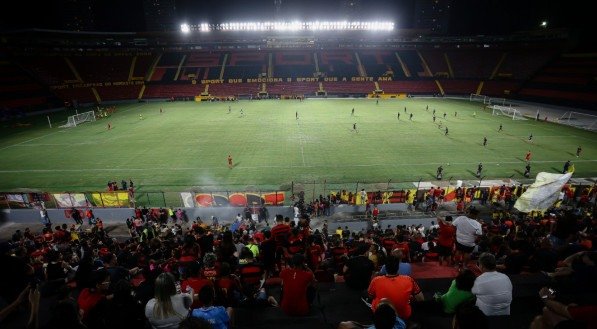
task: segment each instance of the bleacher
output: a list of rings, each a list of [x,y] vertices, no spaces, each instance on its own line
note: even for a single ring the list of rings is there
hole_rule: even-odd
[[[348,51],[341,51],[322,51],[317,54],[319,61],[319,70],[324,76],[335,77],[352,77],[359,76],[359,74],[356,61],[352,52]]]
[[[442,79],[438,79],[445,93],[449,95],[468,95],[476,93],[477,88],[479,84],[479,80],[464,80]]]
[[[597,100],[597,84],[594,78],[597,74],[597,57],[593,54],[565,54],[551,62],[538,71],[524,86],[520,91],[520,95],[533,100],[554,102],[557,103],[571,103],[581,105],[594,104]]]
[[[449,77],[449,68],[445,57],[445,53],[442,51],[426,50],[420,51],[421,55],[425,60],[431,72],[431,76],[445,77]]]
[[[288,96],[309,95],[314,95],[319,88],[319,84],[316,82],[277,82],[275,83],[267,83],[267,91],[269,95],[284,95]]]
[[[60,98],[65,101],[72,102],[70,101],[77,100],[79,104],[86,103],[96,103],[97,101],[90,87],[82,87],[80,88],[74,88],[58,89],[54,90],[55,94]]]
[[[234,96],[247,96],[251,95],[255,98],[261,89],[261,84],[257,83],[240,83],[230,84],[209,84],[209,94],[213,96],[223,97]]]
[[[9,63],[2,63],[0,66],[0,107],[15,108],[20,108],[33,107],[43,105],[47,102],[49,94],[46,88],[32,79],[29,75],[17,66]]]
[[[155,57],[151,55],[139,55],[138,57],[137,55],[135,66],[133,72],[133,77],[140,77],[144,78],[147,74],[151,66],[151,65],[155,59]]]
[[[232,52],[228,54],[227,61],[225,64],[223,77],[224,79],[247,78],[257,78],[267,74],[268,58],[268,53],[264,52]]]
[[[349,80],[354,77],[392,77],[394,81],[379,81],[379,87],[386,93],[401,93],[425,95],[442,93],[434,80],[438,79],[446,95],[464,95],[478,92],[479,86],[482,94],[504,97],[520,97],[533,100],[586,105],[594,102],[597,89],[595,81],[595,59],[587,54],[557,56],[557,49],[545,50],[537,47],[528,49],[503,46],[490,48],[472,47],[434,49],[430,48],[414,49],[336,49],[314,50],[310,49],[238,50],[189,50],[122,54],[70,52],[20,57],[18,63],[32,80],[27,83],[16,82],[20,74],[4,73],[15,77],[10,83],[3,83],[0,92],[3,104],[11,107],[43,103],[48,96],[45,88],[69,84],[68,88],[50,88],[59,97],[67,101],[81,95],[81,102],[96,101],[89,86],[80,86],[87,83],[121,82],[148,78],[143,98],[193,97],[205,92],[205,84],[210,84],[209,94],[213,96],[256,95],[263,90],[261,83],[245,84],[247,79],[266,78],[283,78],[283,82],[268,82],[265,91],[271,95],[315,95],[319,88],[319,82],[297,82],[297,78],[319,78],[324,90],[331,95],[365,95],[375,90],[375,83],[340,81],[345,77]],[[141,86],[119,86],[114,88],[96,85],[101,100],[137,99]],[[323,77],[338,78],[339,82],[324,81]],[[219,80],[221,77],[224,83],[211,83],[203,80]],[[230,79],[244,82],[227,85]]]
[[[141,85],[134,85],[130,86],[109,86],[95,87],[102,101],[115,100],[121,100],[136,99],[138,96],[141,89]]]
[[[81,78],[85,82],[97,82],[128,81],[133,56],[70,56],[69,58]]]
[[[415,78],[420,77],[429,77],[425,71],[423,64],[421,60],[416,51],[412,50],[405,50],[401,51],[397,51],[404,64],[407,68],[410,73],[411,77]]]
[[[449,51],[446,52],[453,70],[454,78],[473,79],[486,79],[490,77],[493,71],[498,64],[503,52],[495,50],[474,50]]]
[[[427,95],[434,94],[439,94],[440,90],[434,80],[407,80],[405,81],[385,81],[379,82],[380,88],[386,93],[398,93],[419,94],[423,94]]]
[[[497,79],[504,79],[520,81],[528,79],[536,72],[550,61],[556,55],[551,51],[516,51],[512,51],[506,52],[506,56],[499,68],[495,77]]]
[[[358,53],[362,64],[366,72],[366,75],[372,77],[387,76],[391,76],[395,78],[404,78],[404,73],[400,66],[400,65],[394,52],[380,50],[378,51],[359,51]]]
[[[341,94],[368,94],[372,93],[375,89],[375,84],[372,82],[324,82],[323,85],[324,90],[326,91],[328,95]]]
[[[158,98],[166,98],[193,97],[201,94],[204,90],[206,86],[199,84],[147,84],[144,92],[143,97],[147,99]]]
[[[509,81],[493,80],[485,81],[482,89],[481,94],[492,96],[499,96],[501,97],[513,95],[517,93],[522,83],[518,81]]]
[[[77,80],[74,74],[67,64],[64,57],[56,56],[36,56],[34,57],[23,57],[19,58],[19,63],[27,70],[36,76],[41,81],[48,85],[59,85],[69,81]]]

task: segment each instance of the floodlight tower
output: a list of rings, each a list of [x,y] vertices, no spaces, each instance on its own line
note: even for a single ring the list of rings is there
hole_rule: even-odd
[[[280,15],[282,3],[282,0],[274,0],[274,19],[278,20],[279,18],[280,20]]]

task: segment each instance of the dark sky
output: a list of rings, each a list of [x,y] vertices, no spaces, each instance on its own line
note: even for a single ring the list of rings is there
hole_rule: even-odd
[[[535,29],[541,20],[545,19],[549,21],[550,27],[562,27],[583,28],[588,31],[592,30],[592,11],[587,8],[589,2],[585,0],[571,0],[564,3],[546,0],[453,0],[451,8],[450,35],[506,34],[522,30]],[[287,19],[318,20],[345,19],[349,13],[341,8],[341,3],[348,1],[360,2],[360,7],[352,13],[363,19],[393,20],[399,28],[413,28],[414,0],[282,0],[282,17]],[[178,23],[185,21],[191,23],[254,20],[273,20],[274,14],[273,0],[176,0]],[[59,2],[77,0],[60,0],[32,1],[11,1],[11,10],[4,9],[0,11],[0,28],[6,29],[23,28],[39,28],[62,29]],[[143,31],[145,27],[142,5],[143,0],[91,0],[96,2],[95,11],[97,29],[103,31]]]

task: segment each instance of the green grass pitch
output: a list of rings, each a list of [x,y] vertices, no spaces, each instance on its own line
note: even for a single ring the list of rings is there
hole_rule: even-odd
[[[532,176],[541,171],[560,172],[566,159],[575,163],[575,177],[597,176],[597,134],[556,124],[530,120],[515,121],[503,116],[494,116],[479,103],[438,98],[430,99],[379,100],[355,99],[336,99],[280,100],[225,102],[160,102],[119,104],[111,117],[67,129],[49,128],[45,115],[36,118],[20,119],[19,123],[32,123],[28,128],[5,122],[0,137],[0,191],[9,191],[21,188],[34,188],[50,191],[77,191],[104,190],[108,180],[134,179],[141,191],[179,191],[202,186],[221,186],[228,190],[256,187],[277,189],[295,182],[326,182],[340,186],[357,182],[379,183],[433,180],[437,166],[444,165],[444,179],[473,179],[478,162],[484,163],[484,178],[522,178],[525,154],[529,149],[532,153]],[[67,113],[50,114],[52,121],[64,120]],[[235,167],[228,169],[227,154],[232,155]],[[576,159],[575,152],[580,144],[583,149],[581,157]],[[432,109],[436,109],[437,123],[432,122]],[[484,135],[488,140],[488,146],[481,146]],[[530,133],[534,136],[532,144],[527,141]],[[497,132],[500,122],[504,128],[504,132]],[[443,135],[447,125],[450,134]],[[106,129],[109,121],[113,129]]]

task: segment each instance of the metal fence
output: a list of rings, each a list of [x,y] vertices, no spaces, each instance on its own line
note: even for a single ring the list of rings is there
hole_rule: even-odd
[[[236,185],[213,187],[204,186],[185,191],[140,191],[132,193],[127,191],[48,192],[0,192],[0,209],[26,209],[43,207],[48,208],[72,208],[97,207],[101,208],[116,207],[169,207],[178,208],[235,206],[236,207],[262,205],[290,206],[301,197],[307,202],[332,194],[344,193],[356,196],[365,191],[372,203],[372,197],[388,192],[392,194],[392,203],[405,202],[407,193],[415,192],[415,196],[419,198],[432,187],[451,189],[458,187],[478,187],[486,189],[497,186],[529,185],[534,181],[529,179],[519,180],[506,179],[486,180],[459,180],[449,176],[446,180],[432,181],[394,181],[390,179],[384,182],[358,182],[344,183],[321,181],[294,182],[278,186],[267,185],[261,186],[246,186]],[[596,179],[574,178],[568,184],[574,188],[578,197],[586,187],[595,189]],[[360,199],[355,197],[348,202],[354,202]]]

